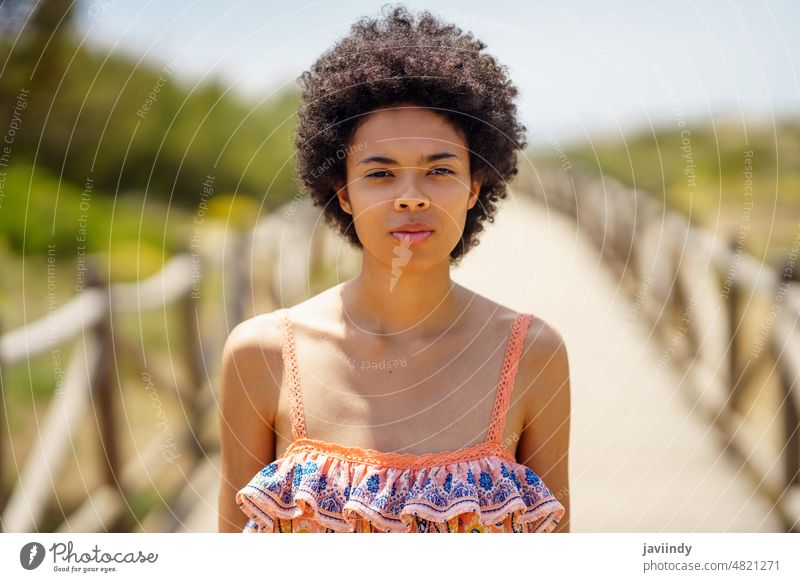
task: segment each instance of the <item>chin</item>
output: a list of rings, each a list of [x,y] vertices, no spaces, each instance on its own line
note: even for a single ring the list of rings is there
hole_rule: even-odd
[[[443,263],[449,264],[451,252],[461,240],[456,238],[451,244],[437,237],[437,240],[416,244],[405,245],[391,240],[387,245],[384,239],[381,244],[376,241],[372,244],[362,245],[364,252],[379,258],[380,262],[390,269],[400,269],[399,277],[404,272],[423,272],[431,269]]]
[[[404,272],[423,272],[434,268],[443,263],[449,263],[450,257],[449,251],[445,249],[417,249],[412,247],[407,249],[398,248],[393,256],[388,256],[386,262],[393,269],[399,269],[400,276]]]

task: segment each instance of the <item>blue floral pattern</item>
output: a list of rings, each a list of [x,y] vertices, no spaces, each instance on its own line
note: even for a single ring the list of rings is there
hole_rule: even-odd
[[[268,465],[263,469],[261,470],[260,474],[265,477],[270,477],[274,475],[277,468],[277,463],[273,462]]]
[[[375,493],[378,491],[379,481],[380,480],[378,475],[372,475],[367,481],[367,487],[370,492]]]
[[[408,531],[413,522],[418,531],[447,531],[447,522],[455,516],[470,513],[479,516],[480,521],[472,525],[470,531],[480,531],[483,526],[502,524],[512,515],[510,522],[513,531],[524,531],[526,522],[534,522],[539,527],[552,529],[563,514],[563,507],[532,469],[497,457],[489,457],[420,469],[388,469],[381,466],[361,465],[314,452],[299,451],[267,465],[237,495],[237,502],[261,530],[270,528],[277,518],[291,519],[312,512],[314,519],[332,531],[350,531],[355,520],[369,520],[374,527],[389,531]]]

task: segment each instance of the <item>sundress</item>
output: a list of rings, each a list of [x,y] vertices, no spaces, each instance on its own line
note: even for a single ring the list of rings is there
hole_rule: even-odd
[[[282,354],[288,381],[293,441],[282,456],[265,466],[236,495],[236,503],[248,517],[243,533],[353,532],[358,533],[435,532],[518,533],[551,532],[563,517],[565,509],[535,472],[517,461],[501,443],[506,415],[525,336],[532,316],[517,311],[507,344],[489,427],[484,442],[458,450],[419,454],[390,453],[307,438],[297,357],[292,326],[285,308],[280,313],[282,336]]]

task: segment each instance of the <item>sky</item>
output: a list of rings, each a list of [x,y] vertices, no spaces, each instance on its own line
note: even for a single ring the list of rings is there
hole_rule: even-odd
[[[771,123],[772,119],[800,114],[800,3],[795,0],[605,1],[578,0],[555,2],[520,0],[403,1],[413,11],[426,9],[476,35],[509,71],[509,76],[519,89],[519,112],[532,144],[567,145],[572,142],[700,120]],[[383,1],[353,0],[235,1],[139,2],[116,0],[81,0],[77,21],[79,34],[92,46],[123,51],[145,61],[173,69],[175,77],[194,84],[215,77],[242,97],[256,102],[297,83],[296,79],[360,17],[378,15]]]

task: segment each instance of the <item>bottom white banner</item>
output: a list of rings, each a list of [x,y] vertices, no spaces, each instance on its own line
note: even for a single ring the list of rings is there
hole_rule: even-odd
[[[0,534],[0,570],[3,580],[105,580],[112,581],[177,578],[195,574],[205,581],[214,577],[260,579],[288,576],[293,580],[352,581],[356,576],[384,580],[406,580],[420,575],[427,579],[440,575],[451,581],[459,575],[489,579],[509,575],[521,575],[531,580],[553,577],[557,580],[572,579],[655,580],[718,580],[739,576],[744,580],[800,580],[797,557],[800,552],[800,537],[796,534],[627,533],[623,534],[513,534],[434,536],[396,534],[341,536],[318,533],[302,536],[226,534],[11,534]]]

